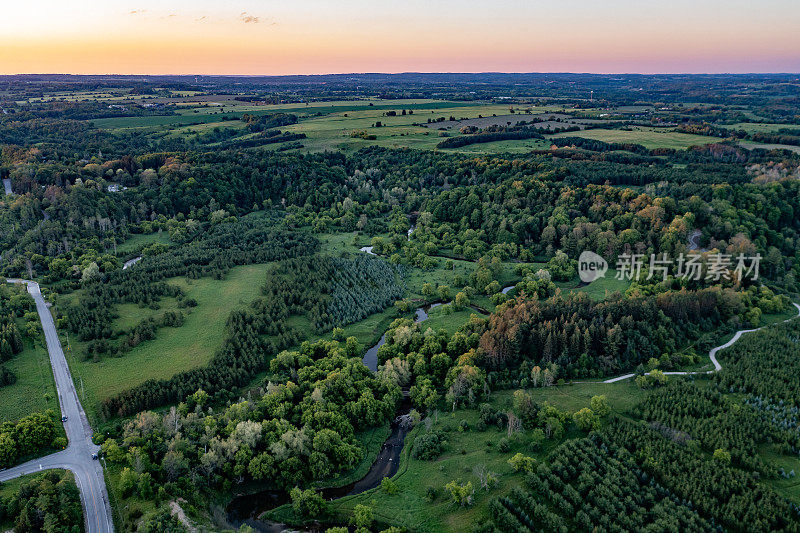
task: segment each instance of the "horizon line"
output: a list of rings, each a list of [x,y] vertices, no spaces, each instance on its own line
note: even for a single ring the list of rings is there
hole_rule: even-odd
[[[800,72],[753,71],[749,72],[690,72],[686,71],[676,72],[592,72],[562,71],[429,71],[375,72],[357,72],[292,73],[274,74],[224,74],[190,73],[151,74],[143,73],[81,73],[59,72],[31,72],[7,74],[0,74],[0,77],[41,76],[105,76],[136,77],[197,77],[201,76],[223,78],[295,77],[350,76],[363,75],[380,75],[389,76],[412,75],[485,75],[489,74],[512,75],[582,75],[605,76],[660,76],[664,75],[677,76],[734,76],[765,75],[769,76],[790,75],[800,76]]]

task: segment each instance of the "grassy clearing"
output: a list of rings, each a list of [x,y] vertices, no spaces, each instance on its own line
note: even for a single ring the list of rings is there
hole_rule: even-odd
[[[243,266],[232,268],[225,280],[173,278],[170,282],[182,287],[190,298],[194,298],[198,304],[186,317],[184,324],[178,328],[161,328],[155,339],[141,344],[120,358],[105,358],[98,362],[81,361],[77,355],[85,352],[84,344],[75,342],[68,356],[85,408],[93,417],[98,402],[104,398],[139,384],[149,379],[166,379],[179,372],[207,364],[210,359],[221,345],[225,336],[224,327],[229,314],[234,309],[245,306],[257,296],[263,283],[267,264]],[[164,299],[162,309],[154,311],[149,309],[143,310],[134,305],[119,306],[120,317],[115,323],[115,327],[129,326],[138,322],[148,314],[159,315],[175,304],[173,299]]]
[[[703,145],[715,142],[713,138],[697,135],[682,133],[667,129],[660,128],[634,127],[630,130],[593,129],[576,132],[566,132],[553,135],[549,138],[568,137],[580,137],[608,142],[640,144],[649,149],[666,148],[683,149],[693,145]]]
[[[726,126],[727,128],[738,131],[739,130],[743,130],[748,133],[774,133],[783,128],[793,128],[793,126],[785,124],[755,123],[737,123],[730,126]]]
[[[789,145],[779,144],[769,144],[761,143],[750,141],[740,141],[739,145],[749,150],[757,149],[772,150],[788,150],[793,152],[800,153],[800,146]]]
[[[471,308],[467,308],[459,311],[454,311],[449,314],[445,312],[441,306],[428,311],[429,317],[421,326],[423,330],[430,328],[436,331],[443,329],[449,334],[452,334],[458,330],[458,328],[470,320],[472,315],[480,316],[485,318],[486,316]]]
[[[137,234],[133,235],[117,246],[117,253],[123,255],[137,252],[142,248],[155,243],[159,243],[167,245],[171,245],[172,243],[167,232],[160,231],[155,233],[147,234]]]
[[[632,408],[643,400],[648,392],[634,385],[633,379],[607,384],[599,382],[583,383],[577,383],[554,387],[529,389],[532,396],[539,403],[549,402],[560,410],[573,412],[589,405],[592,396],[605,395],[609,405],[615,413],[622,415],[629,413]],[[510,406],[512,391],[505,391],[496,394],[502,398],[507,396],[507,401]]]
[[[800,504],[800,457],[786,455],[777,450],[775,446],[764,445],[759,450],[759,455],[776,469],[776,471],[782,468],[786,472],[794,471],[796,475],[792,478],[788,479],[781,477],[768,480],[767,483],[781,495],[788,499],[796,504]]]
[[[172,298],[164,298],[159,303],[159,309],[152,309],[148,307],[142,307],[137,304],[129,303],[120,304],[115,308],[119,316],[113,322],[113,327],[117,330],[129,330],[144,320],[150,318],[157,318],[162,315],[165,311],[172,310],[180,310],[176,299]]]
[[[19,490],[19,487],[24,483],[33,479],[40,474],[36,473],[22,476],[2,483],[0,483],[0,498],[4,499],[10,497]],[[3,525],[9,525],[3,522],[0,522]]]
[[[627,279],[616,279],[617,271],[613,269],[609,269],[604,276],[586,285],[581,285],[577,279],[569,282],[558,283],[556,284],[564,290],[580,292],[585,292],[593,299],[598,301],[606,298],[615,292],[620,292],[624,293],[630,285],[631,280]]]
[[[44,411],[50,407],[59,413],[59,405],[49,356],[44,344],[44,336],[35,344],[27,342],[24,350],[9,361],[4,364],[17,375],[17,381],[13,384],[0,389],[0,422],[15,421],[34,412]]]

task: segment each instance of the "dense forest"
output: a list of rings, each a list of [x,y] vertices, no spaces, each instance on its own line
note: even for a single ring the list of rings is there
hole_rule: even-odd
[[[403,296],[402,272],[383,261],[366,255],[344,258],[320,256],[312,256],[280,262],[268,272],[266,282],[262,289],[263,297],[251,305],[261,323],[258,327],[260,332],[273,334],[290,315],[306,316],[316,332],[321,333],[355,322],[384,309]],[[232,315],[229,321],[254,320],[243,315]]]
[[[290,487],[325,478],[354,466],[365,452],[354,439],[354,432],[384,423],[394,412],[401,395],[399,387],[376,378],[360,361],[360,347],[353,337],[344,342],[324,341],[303,344],[299,351],[280,353],[270,364],[271,372],[285,381],[278,383],[268,383],[256,393],[232,403],[217,414],[208,409],[212,399],[202,388],[165,413],[142,412],[126,423],[118,438],[103,441],[103,451],[108,461],[123,465],[121,484],[124,495],[135,492],[147,499],[155,493],[193,497],[198,491],[226,486],[246,480],[260,480],[277,487]]]
[[[693,356],[684,352],[690,343],[701,338],[704,333],[724,327],[734,329],[745,322],[742,318],[749,314],[751,306],[759,311],[758,301],[754,304],[741,294],[729,289],[709,288],[696,291],[666,290],[654,295],[632,295],[595,302],[586,295],[554,296],[548,299],[530,299],[518,298],[500,306],[491,317],[480,342],[488,367],[496,369],[514,366],[524,359],[540,365],[555,363],[567,377],[596,377],[633,369],[653,358],[658,359],[662,368],[671,369],[692,361]],[[779,297],[776,310],[784,310],[789,303]],[[772,301],[768,300],[763,304],[772,311]]]
[[[540,466],[526,478],[527,490],[519,490],[492,504],[493,525],[500,531],[534,531],[541,522],[551,524],[552,530],[580,530],[589,527],[605,531],[619,527],[631,531],[647,528],[657,530],[715,531],[719,525],[729,531],[798,531],[800,516],[790,503],[758,484],[755,478],[718,460],[704,461],[657,429],[619,420],[601,433],[589,438],[565,443],[551,455],[550,464]],[[541,503],[537,496],[549,502],[556,511]]]
[[[0,520],[12,523],[15,531],[30,533],[42,531],[61,531],[71,533],[78,533],[84,530],[84,524],[79,494],[72,475],[65,471],[47,471],[28,481],[23,482],[12,495],[0,501]]]

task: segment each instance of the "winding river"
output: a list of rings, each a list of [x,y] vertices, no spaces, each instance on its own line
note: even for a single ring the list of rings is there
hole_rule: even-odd
[[[384,477],[393,477],[399,468],[399,460],[403,447],[405,438],[411,427],[406,416],[410,409],[410,402],[405,397],[398,414],[392,423],[390,436],[384,443],[378,455],[365,476],[357,481],[344,486],[321,489],[322,496],[329,500],[357,494],[376,488]],[[258,519],[261,514],[288,502],[286,490],[266,490],[250,494],[239,496],[233,499],[226,509],[228,523],[237,528],[245,523],[260,533],[279,533],[287,530],[287,525]],[[378,350],[387,341],[385,332],[376,344],[367,350],[362,359],[364,365],[375,373],[378,367]],[[434,302],[415,309],[414,323],[421,323],[428,319],[430,310],[440,306],[444,302]],[[476,306],[471,306],[475,311],[486,314],[486,310]]]
[[[362,360],[364,365],[374,372],[377,372],[378,362],[377,355],[379,348],[386,342],[386,334],[384,333],[376,344],[367,350]],[[429,311],[434,308],[442,305],[442,302],[436,302],[416,309],[414,322],[419,323],[427,320]]]
[[[399,459],[403,448],[405,437],[411,428],[405,416],[411,408],[406,397],[399,412],[399,416],[392,422],[390,436],[384,443],[378,455],[365,476],[357,481],[344,486],[321,489],[321,494],[329,500],[357,494],[376,488],[384,477],[393,477],[399,468]],[[261,533],[279,533],[289,530],[296,530],[284,524],[258,519],[263,513],[289,502],[286,490],[265,490],[254,493],[242,495],[234,498],[226,507],[227,523],[236,528],[246,524]],[[364,365],[375,373],[378,368],[378,350],[387,341],[385,332],[376,344],[366,351],[362,360]],[[434,302],[415,309],[414,323],[420,323],[428,319],[430,310],[440,306],[444,302]],[[359,250],[374,256],[373,246],[364,246]],[[470,307],[481,314],[488,314],[487,310],[474,306]],[[512,285],[502,289],[502,293],[506,294],[516,286]],[[414,229],[413,227],[407,231],[409,240]],[[309,529],[308,531],[321,531],[322,529]]]
[[[405,398],[400,410],[400,415],[392,422],[390,436],[384,443],[378,455],[366,475],[357,481],[338,487],[325,488],[320,491],[325,500],[334,500],[345,496],[358,494],[378,487],[383,477],[393,477],[398,471],[405,438],[411,427],[405,414],[410,410],[410,402]],[[228,524],[239,529],[244,523],[260,533],[280,533],[286,531],[300,531],[296,528],[291,528],[285,524],[259,519],[260,514],[289,502],[287,490],[266,490],[234,498],[226,508],[227,520]],[[331,526],[327,523],[325,526],[313,527],[304,531],[322,531]]]
[[[365,476],[357,481],[343,486],[322,489],[321,494],[329,500],[357,494],[376,488],[384,477],[393,477],[399,468],[399,459],[403,448],[405,437],[411,428],[405,416],[410,410],[410,402],[405,398],[397,417],[392,423],[390,436],[384,443],[378,455]],[[239,496],[233,499],[226,508],[227,520],[231,526],[238,528],[245,523],[260,533],[279,533],[289,529],[288,525],[258,519],[265,512],[288,502],[288,496],[285,490],[266,490],[250,494]],[[378,350],[386,342],[386,332],[376,344],[367,350],[362,360],[365,366],[375,372],[378,366]],[[427,320],[429,311],[442,305],[441,301],[416,308],[414,322],[419,323]]]

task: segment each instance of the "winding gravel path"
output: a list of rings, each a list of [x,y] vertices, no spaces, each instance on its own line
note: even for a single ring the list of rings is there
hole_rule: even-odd
[[[768,326],[763,326],[758,328],[742,330],[737,331],[731,339],[722,345],[712,348],[709,352],[710,359],[714,366],[714,370],[693,372],[681,371],[676,371],[664,372],[665,375],[683,375],[706,374],[711,374],[723,369],[716,357],[718,351],[729,347],[738,341],[743,334],[758,331]],[[613,383],[634,377],[635,373],[631,373],[605,380],[601,383]],[[798,316],[800,316],[800,304],[792,303],[798,309]],[[791,317],[782,322],[787,322],[798,317]]]
[[[44,333],[57,389],[62,416],[66,416],[67,420],[64,424],[69,443],[66,449],[44,457],[38,458],[5,470],[0,471],[0,481],[6,481],[23,475],[35,473],[49,469],[66,469],[73,473],[79,490],[84,513],[86,533],[108,533],[113,532],[112,516],[102,468],[100,461],[92,459],[92,455],[98,453],[99,447],[92,442],[92,430],[79,400],[55,327],[52,316],[42,295],[37,282],[9,278],[8,283],[20,283],[25,284],[30,295],[34,298]]]

